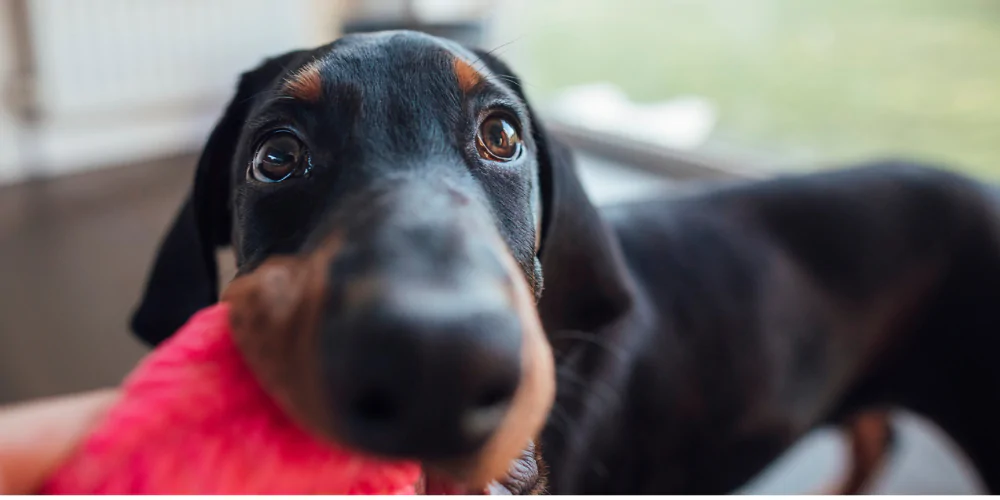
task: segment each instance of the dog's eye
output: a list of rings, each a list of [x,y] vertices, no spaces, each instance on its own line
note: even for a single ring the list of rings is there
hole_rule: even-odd
[[[298,170],[304,157],[304,146],[299,139],[289,132],[277,132],[266,139],[258,148],[254,157],[252,167],[252,174],[255,179],[262,182],[279,182],[288,178]]]
[[[510,119],[502,115],[492,115],[481,123],[477,136],[477,149],[481,157],[489,160],[506,162],[515,159],[521,154],[522,142],[517,129]]]

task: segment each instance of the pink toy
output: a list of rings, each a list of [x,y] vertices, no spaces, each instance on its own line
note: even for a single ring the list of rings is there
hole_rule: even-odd
[[[387,462],[355,453],[312,437],[292,421],[259,386],[233,342],[228,320],[228,306],[223,303],[198,312],[178,333],[144,359],[124,383],[121,398],[76,453],[49,480],[41,493],[63,494],[412,494],[421,473],[419,464]]]

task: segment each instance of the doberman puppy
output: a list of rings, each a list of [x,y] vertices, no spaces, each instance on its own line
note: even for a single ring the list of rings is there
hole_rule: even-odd
[[[1000,406],[1000,371],[995,362],[1000,331],[1000,217],[988,187],[943,170],[899,161],[877,162],[832,172],[708,186],[695,193],[595,209],[580,186],[570,152],[546,134],[509,68],[487,53],[411,31],[348,35],[324,47],[284,54],[247,73],[203,150],[191,193],[161,247],[132,327],[149,344],[162,342],[198,309],[219,300],[216,250],[231,245],[240,273],[225,297],[243,305],[233,324],[249,332],[248,359],[302,419],[323,433],[371,453],[420,459],[454,484],[477,485],[525,449],[501,485],[516,493],[722,493],[734,491],[816,426],[843,423],[865,411],[905,407],[931,418],[965,450],[991,492],[1000,492]],[[878,458],[863,446],[854,453],[871,465]]]

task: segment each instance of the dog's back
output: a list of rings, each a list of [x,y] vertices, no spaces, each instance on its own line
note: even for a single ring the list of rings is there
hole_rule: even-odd
[[[672,198],[613,206],[603,212],[620,247],[622,280],[632,292],[630,309],[589,345],[577,344],[566,355],[589,390],[570,390],[556,405],[576,409],[589,418],[565,419],[582,425],[590,454],[574,451],[554,472],[554,485],[580,483],[587,492],[729,492],[746,482],[807,432],[827,423],[847,423],[860,412],[900,406],[926,414],[955,438],[979,468],[989,488],[997,488],[995,445],[989,423],[997,374],[990,361],[998,345],[991,335],[1000,325],[994,306],[1000,295],[1000,243],[994,207],[984,186],[942,171],[904,162],[879,162],[841,171],[720,187]],[[556,421],[548,437],[568,449],[575,449]]]

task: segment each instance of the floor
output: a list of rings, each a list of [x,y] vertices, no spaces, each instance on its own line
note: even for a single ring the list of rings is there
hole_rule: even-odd
[[[154,248],[189,186],[194,158],[186,156],[123,168],[115,168],[58,179],[0,188],[0,403],[116,384],[146,350],[128,333],[126,322],[145,278]],[[913,415],[902,414],[899,419],[900,447],[893,464],[878,482],[874,492],[911,493],[973,493],[980,490],[968,469],[937,430]],[[808,437],[742,492],[753,493],[796,493],[818,491],[842,469],[843,446],[837,434],[824,429]],[[599,204],[658,194],[671,189],[670,181],[652,174],[626,170],[614,164],[583,155],[581,172],[586,189]]]

